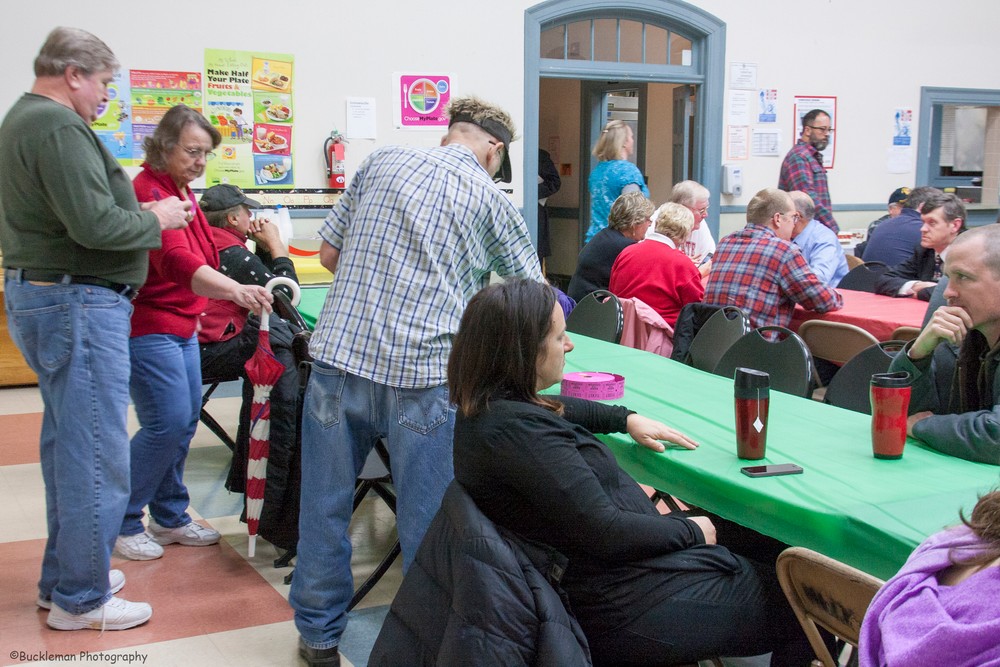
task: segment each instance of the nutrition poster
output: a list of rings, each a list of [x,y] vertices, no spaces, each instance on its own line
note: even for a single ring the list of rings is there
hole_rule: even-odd
[[[293,55],[285,54],[205,49],[205,115],[223,137],[215,159],[207,164],[206,181],[208,186],[224,183],[255,189],[294,187],[292,139],[294,122],[293,90],[294,80]]]
[[[394,116],[396,128],[423,129],[437,130],[448,125],[448,119],[445,112],[452,93],[451,87],[452,77],[448,75],[436,74],[398,74],[393,74],[395,91],[393,97],[395,112]]]
[[[147,136],[151,136],[160,120],[169,108],[182,103],[198,111],[202,111],[202,76],[200,72],[191,72],[148,70],[129,70],[130,86],[129,97],[131,104],[132,157],[135,165],[141,164],[145,156],[143,142]]]

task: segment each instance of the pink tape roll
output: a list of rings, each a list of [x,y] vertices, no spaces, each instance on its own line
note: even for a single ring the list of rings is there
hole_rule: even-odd
[[[561,385],[561,393],[565,395],[592,400],[608,400],[620,398],[624,395],[625,378],[618,374],[599,372],[573,372],[564,375]]]

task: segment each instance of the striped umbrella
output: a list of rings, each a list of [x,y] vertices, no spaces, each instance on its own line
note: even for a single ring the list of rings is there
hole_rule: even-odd
[[[253,385],[253,402],[251,412],[249,454],[247,469],[246,498],[246,516],[249,537],[248,556],[254,558],[259,521],[263,505],[270,445],[270,395],[274,384],[281,376],[286,367],[275,356],[271,349],[269,337],[269,315],[262,312],[258,346],[254,354],[245,364],[247,376]]]

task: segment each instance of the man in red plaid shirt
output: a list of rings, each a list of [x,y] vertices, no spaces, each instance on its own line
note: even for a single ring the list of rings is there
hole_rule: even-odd
[[[704,298],[706,304],[738,306],[747,314],[753,327],[776,325],[789,327],[796,302],[807,309],[823,313],[842,308],[842,298],[836,290],[828,287],[813,273],[797,247],[789,241],[798,213],[790,196],[781,190],[768,188],[757,193],[747,206],[747,224],[745,228],[722,239],[717,247]]]
[[[833,216],[826,171],[821,153],[828,145],[834,129],[831,125],[831,118],[827,113],[819,109],[812,109],[802,119],[802,132],[799,140],[786,155],[781,166],[778,188],[787,192],[799,190],[806,192],[814,201],[816,208],[815,218],[835,232],[840,230]]]

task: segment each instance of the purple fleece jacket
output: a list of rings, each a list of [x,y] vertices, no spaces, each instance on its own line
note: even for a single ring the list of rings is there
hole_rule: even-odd
[[[963,526],[936,533],[919,546],[896,575],[887,582],[874,598],[863,621],[860,637],[860,667],[898,666],[917,667],[922,666],[977,667],[1000,666],[1000,566],[986,567],[954,586],[940,585],[936,575],[950,565],[949,554],[953,553],[956,560],[964,560],[982,548],[982,543],[970,530]]]

